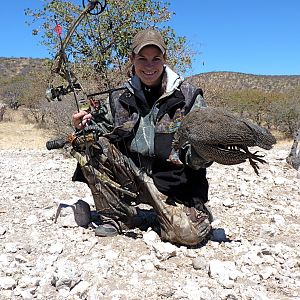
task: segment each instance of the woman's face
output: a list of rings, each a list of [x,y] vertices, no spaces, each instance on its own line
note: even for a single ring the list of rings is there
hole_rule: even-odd
[[[153,87],[158,86],[161,82],[162,75],[165,62],[165,59],[163,54],[158,47],[149,45],[151,46],[146,46],[142,48],[140,52],[131,56],[131,60],[133,65],[135,69],[135,73],[146,86]]]

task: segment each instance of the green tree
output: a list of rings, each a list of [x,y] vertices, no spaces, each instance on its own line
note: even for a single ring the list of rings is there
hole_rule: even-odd
[[[191,65],[191,50],[187,45],[186,37],[177,36],[174,30],[167,25],[167,21],[172,17],[173,13],[169,11],[169,3],[164,1],[142,0],[108,0],[106,8],[102,14],[98,15],[89,15],[83,19],[76,29],[73,35],[69,46],[66,50],[73,67],[76,67],[76,74],[80,73],[83,79],[88,79],[93,78],[98,84],[98,88],[109,87],[113,87],[123,82],[126,77],[126,66],[128,63],[128,56],[130,49],[131,40],[138,30],[151,27],[160,30],[165,39],[168,49],[168,58],[169,64],[179,72],[185,72]],[[33,31],[34,34],[40,35],[41,43],[47,47],[50,54],[55,55],[59,48],[59,41],[58,36],[54,33],[54,29],[56,22],[63,27],[63,37],[83,8],[72,1],[58,0],[43,0],[43,5],[41,9],[31,10],[27,8],[26,13],[30,18],[29,24],[38,26]],[[118,73],[116,77],[116,70]]]
[[[273,93],[267,92],[257,89],[246,89],[244,90],[236,90],[226,93],[224,97],[226,104],[241,115],[247,117],[251,119],[259,125],[266,125],[271,128],[271,115],[273,108],[283,98],[283,95],[279,93]]]

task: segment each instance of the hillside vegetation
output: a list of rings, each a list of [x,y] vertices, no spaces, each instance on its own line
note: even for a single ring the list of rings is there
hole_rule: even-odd
[[[248,74],[233,72],[211,72],[195,75],[190,77],[191,82],[198,86],[204,86],[208,89],[228,90],[229,91],[244,89],[257,89],[261,90],[265,92],[276,92],[280,93],[289,92],[300,88],[300,75],[290,75],[292,76],[284,75],[260,75]]]
[[[190,82],[203,89],[205,98],[210,106],[221,106],[231,110],[242,116],[249,118],[260,125],[264,125],[270,129],[278,130],[291,137],[299,127],[300,117],[300,75],[285,76],[263,75],[246,74],[234,72],[210,72],[195,75],[188,78]],[[63,84],[57,77],[51,77],[49,60],[28,58],[0,58],[0,101],[9,104],[13,101],[17,101],[29,109],[36,122],[49,126],[57,125],[55,129],[59,132],[65,132],[70,125],[69,119],[70,113],[74,108],[74,101],[62,101],[56,107],[48,104],[45,98],[45,91],[50,82],[55,86]],[[90,92],[97,92],[97,85],[90,80],[81,83],[85,87],[89,86]]]
[[[300,88],[300,75],[258,75],[233,72],[210,72],[194,75],[188,78],[192,83],[206,90],[212,90],[229,91],[245,89],[259,89],[265,92],[276,92],[281,93],[294,91]],[[50,72],[50,65],[49,61],[45,59],[25,58],[10,58],[0,57],[0,81],[4,79],[8,80],[20,75],[25,77],[31,74],[35,71],[42,72],[44,76],[49,76]]]
[[[0,78],[1,80],[5,79],[9,79],[13,78],[17,76],[25,76],[32,72],[34,70],[43,68],[45,61],[44,59],[22,58],[8,58],[0,57]]]

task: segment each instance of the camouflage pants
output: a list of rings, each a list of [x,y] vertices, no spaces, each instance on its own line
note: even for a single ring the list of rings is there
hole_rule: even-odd
[[[188,207],[177,202],[176,199],[171,199],[159,192],[150,177],[135,166],[133,162],[125,156],[113,145],[105,138],[99,138],[100,149],[94,147],[90,150],[92,159],[87,163],[86,157],[72,150],[73,156],[78,160],[84,175],[92,192],[96,208],[99,213],[102,217],[126,223],[137,214],[136,208],[130,203],[145,203],[152,206],[157,215],[160,224],[161,234],[161,238],[166,241],[187,245],[195,245],[202,241],[208,234],[211,229],[209,217],[203,210],[192,207]],[[126,191],[129,191],[135,194],[126,193]],[[204,205],[199,202],[199,206]]]

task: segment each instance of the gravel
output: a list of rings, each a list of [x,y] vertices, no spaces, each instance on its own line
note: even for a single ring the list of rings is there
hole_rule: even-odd
[[[28,150],[0,150],[1,159],[0,166],[0,299],[165,299],[225,299],[282,299],[300,299],[300,180],[297,176],[297,172],[284,162],[289,150],[289,144],[279,143],[271,151],[263,152],[268,163],[260,166],[260,176],[255,174],[249,163],[232,166],[213,165],[207,170],[210,184],[210,207],[214,216],[212,237],[205,244],[190,248],[162,242],[154,231],[150,230],[146,232],[135,230],[124,235],[107,238],[95,238],[92,229],[74,226],[74,222],[64,223],[62,213],[58,218],[58,223],[53,222],[59,204],[71,205],[80,199],[90,204],[93,212],[93,201],[89,190],[85,184],[72,182],[71,177],[77,162],[60,151]]]

